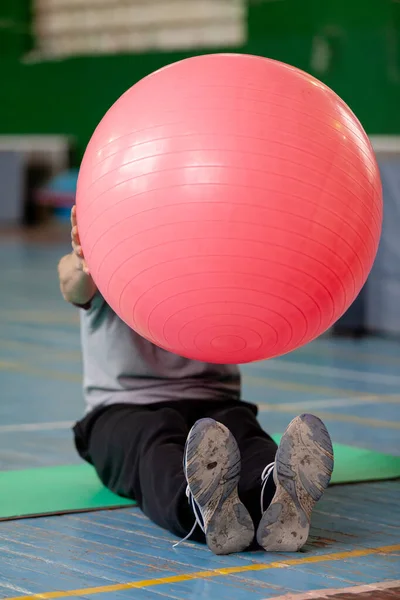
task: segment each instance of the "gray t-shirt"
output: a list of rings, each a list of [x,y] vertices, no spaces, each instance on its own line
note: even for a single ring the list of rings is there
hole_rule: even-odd
[[[81,333],[84,373],[84,393],[88,411],[98,407],[118,403],[145,404],[177,400],[240,399],[241,389],[239,368],[234,365],[218,365],[189,360],[159,348],[143,338],[126,325],[112,310],[98,292],[87,310],[81,310]]]

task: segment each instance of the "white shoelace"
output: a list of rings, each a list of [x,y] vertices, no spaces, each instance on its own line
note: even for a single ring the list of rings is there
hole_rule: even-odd
[[[275,466],[275,462],[271,462],[273,463],[268,464],[264,469],[261,476],[262,485],[260,501],[261,509],[261,513],[263,514],[265,509],[264,504],[264,495],[266,486],[269,479],[269,478],[273,472]]]
[[[189,486],[187,486],[186,491],[186,495],[191,506],[195,517],[195,521],[193,526],[191,530],[186,537],[182,539],[177,543],[173,544],[173,548],[177,547],[182,543],[186,541],[191,537],[195,530],[198,525],[205,534],[205,529],[202,518],[200,510],[190,491]]]
[[[200,510],[190,491],[189,486],[187,486],[186,491],[186,495],[191,506],[195,517],[195,521],[193,526],[189,533],[182,539],[174,544],[173,543],[173,548],[177,547],[182,543],[186,541],[191,537],[195,530],[198,525],[205,534],[205,529],[203,521]],[[261,475],[262,486],[260,503],[261,507],[261,513],[263,513],[265,509],[264,506],[264,495],[266,486],[270,476],[273,472],[275,466],[275,462],[272,462],[265,467]]]

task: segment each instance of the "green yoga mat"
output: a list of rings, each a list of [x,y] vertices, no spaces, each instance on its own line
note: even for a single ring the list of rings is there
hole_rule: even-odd
[[[134,506],[133,502],[115,495],[102,486],[93,468],[85,463],[81,465],[49,467],[26,470],[0,472],[0,521],[28,517],[91,511],[129,506]],[[331,483],[340,484],[400,478],[400,458],[363,449],[337,444],[335,444],[335,467]],[[277,441],[280,436],[274,436]]]

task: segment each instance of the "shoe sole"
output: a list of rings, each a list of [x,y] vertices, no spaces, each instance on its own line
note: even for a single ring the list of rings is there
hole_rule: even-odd
[[[185,472],[189,487],[194,499],[200,508],[204,523],[207,545],[214,554],[228,554],[245,550],[253,542],[255,534],[253,522],[247,510],[239,499],[237,490],[240,477],[241,463],[240,453],[236,440],[225,426],[209,418],[199,420],[192,428],[187,439],[185,455]]]
[[[257,535],[258,544],[267,551],[279,552],[293,552],[299,550],[306,542],[309,534],[311,514],[312,510],[316,503],[322,496],[329,484],[334,465],[332,443],[328,432],[321,420],[312,415],[305,414],[294,419],[289,425],[283,436],[276,455],[274,478],[276,485],[276,491],[270,505],[264,513],[258,528]]]

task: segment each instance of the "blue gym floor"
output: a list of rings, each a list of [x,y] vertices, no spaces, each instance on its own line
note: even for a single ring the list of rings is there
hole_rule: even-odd
[[[256,552],[226,557],[213,556],[206,547],[188,542],[173,550],[174,537],[150,523],[136,508],[0,523],[0,598],[92,598],[101,600],[156,599],[260,600],[319,590],[338,590],[400,579],[400,481],[330,487],[314,514],[310,539],[303,551],[296,554],[269,554]],[[35,236],[2,235],[0,245],[0,470],[17,469],[79,462],[72,445],[70,426],[82,413],[78,312],[64,303],[59,293],[56,267],[58,259],[68,250],[68,233],[55,231],[48,242]],[[303,411],[313,412],[325,419],[334,441],[400,455],[400,342],[375,339],[356,341],[325,338],[281,359],[244,367],[244,397],[259,404],[261,423],[271,432],[282,431],[292,417]]]

